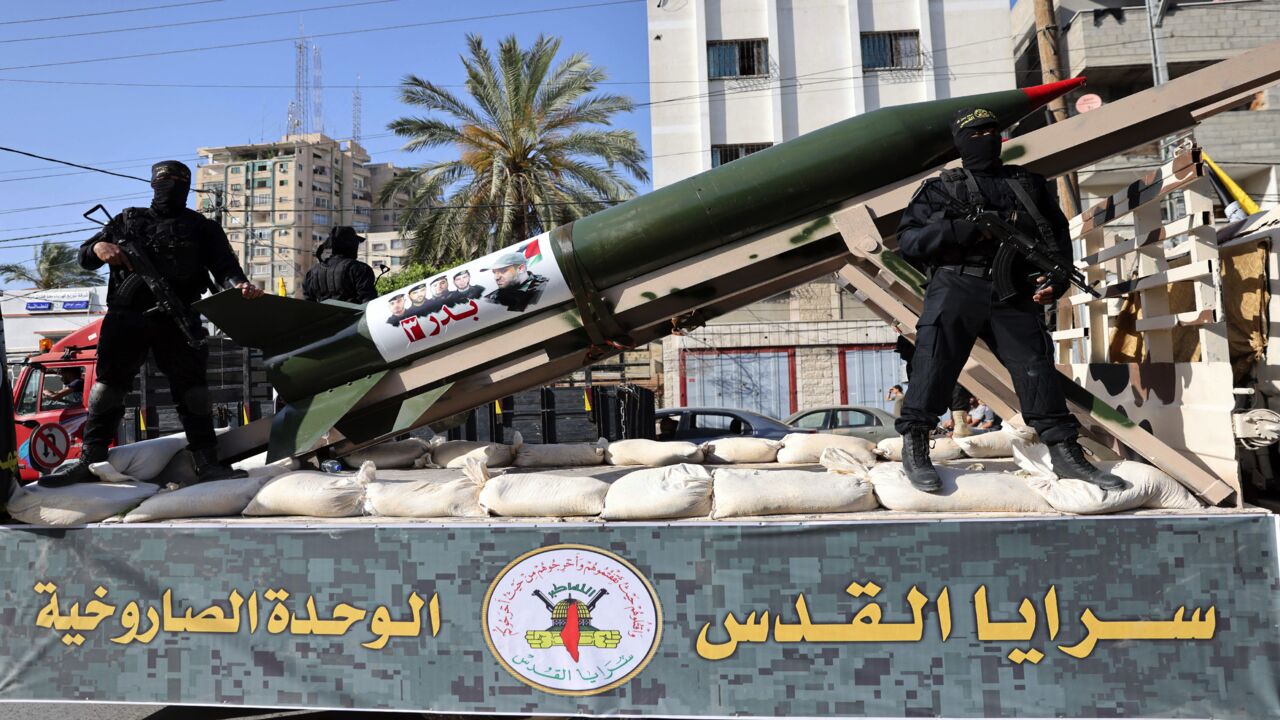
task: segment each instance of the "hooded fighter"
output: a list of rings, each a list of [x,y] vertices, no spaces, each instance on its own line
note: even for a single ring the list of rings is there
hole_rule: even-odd
[[[162,161],[152,167],[153,200],[148,208],[127,208],[79,248],[79,263],[89,271],[110,265],[106,312],[98,341],[96,380],[91,390],[80,461],[40,480],[41,485],[58,486],[98,480],[89,470],[90,464],[104,461],[125,411],[124,400],[149,350],[169,381],[200,482],[246,476],[219,462],[206,374],[207,348],[191,348],[173,316],[152,312],[157,300],[145,283],[139,282],[121,244],[134,244],[149,256],[156,270],[188,307],[209,287],[210,272],[220,287],[235,287],[248,299],[260,297],[264,292],[247,280],[220,225],[185,206],[191,182],[191,170],[179,161]],[[194,313],[188,322],[199,332],[203,332]]]
[[[357,234],[354,228],[347,226],[337,226],[332,228],[326,241],[316,253],[319,260],[324,248],[330,249],[332,253],[308,271],[303,283],[304,299],[320,302],[329,298],[355,304],[364,304],[377,297],[375,278],[371,267],[357,259],[358,245],[365,240]]]
[[[1015,277],[1027,279],[1019,296],[1002,302],[993,293],[992,262],[998,246],[957,208],[994,210],[1066,260],[1073,258],[1068,223],[1048,189],[1045,179],[1020,167],[1000,162],[1001,136],[995,113],[981,107],[959,110],[952,122],[953,138],[963,166],[925,181],[912,199],[897,230],[901,254],[930,271],[923,310],[918,321],[911,379],[896,428],[904,437],[903,464],[912,485],[923,492],[938,492],[942,483],[929,458],[929,433],[947,407],[961,370],[977,337],[983,339],[1011,374],[1024,417],[1049,447],[1053,470],[1061,477],[1082,479],[1109,490],[1125,487],[1123,480],[1088,463],[1077,440],[1078,423],[1067,410],[1060,377],[1052,362],[1043,306],[1054,303],[1068,288],[1047,285],[1028,267],[1015,267]]]

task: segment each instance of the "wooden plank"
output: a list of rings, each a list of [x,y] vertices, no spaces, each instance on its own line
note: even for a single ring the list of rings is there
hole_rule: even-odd
[[[1088,335],[1086,328],[1075,328],[1067,330],[1056,331],[1049,333],[1052,339],[1059,342],[1083,339]]]
[[[1136,329],[1140,331],[1163,330],[1172,329],[1176,327],[1186,327],[1199,326],[1216,322],[1218,318],[1215,309],[1206,309],[1140,319],[1136,323]]]
[[[1131,293],[1150,289],[1181,281],[1205,279],[1211,277],[1215,271],[1213,261],[1206,261],[1148,275],[1131,280],[1114,283],[1099,290],[1104,300],[1120,297]],[[1077,306],[1100,301],[1085,293],[1079,293],[1069,297],[1071,304]]]

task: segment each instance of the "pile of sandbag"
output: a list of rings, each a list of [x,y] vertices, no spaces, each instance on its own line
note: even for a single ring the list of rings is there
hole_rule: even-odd
[[[668,442],[642,439],[628,439],[608,443],[605,454],[605,461],[611,465],[663,466],[686,463],[697,464],[703,462],[703,454],[699,446],[689,442]]]
[[[930,438],[930,459],[936,463],[956,460],[965,457],[965,452],[958,443],[956,439],[944,437]],[[898,437],[882,439],[875,447],[876,455],[885,460],[892,462],[901,462],[902,458],[903,437]]]
[[[777,455],[777,462],[781,464],[818,464],[823,452],[830,448],[845,450],[862,463],[869,466],[875,462],[875,445],[869,441],[858,437],[826,433],[792,433],[783,437],[782,446]]]
[[[1057,511],[1075,514],[1103,514],[1138,509],[1175,509],[1190,510],[1203,508],[1203,504],[1175,479],[1153,466],[1133,461],[1095,462],[1096,466],[1125,480],[1128,486],[1119,490],[1106,491],[1083,480],[1059,478],[1052,468],[1048,447],[1038,442],[1018,438],[1013,441],[1014,458],[1027,476],[1026,483]]]
[[[437,436],[430,441],[431,447],[429,456],[420,458],[415,466],[420,467],[461,469],[465,467],[469,458],[484,462],[490,468],[506,467],[512,465],[519,450],[523,445],[522,434],[516,432],[510,445],[499,443],[490,443],[462,440],[450,441],[441,436]]]
[[[361,515],[365,504],[367,486],[377,478],[374,463],[364,462],[357,473],[331,473],[308,470],[287,472],[270,479],[253,497],[243,511],[245,516],[300,516],[330,518],[341,518]]]
[[[129,511],[157,492],[158,486],[145,482],[128,480],[123,482],[104,482],[84,483],[55,488],[32,484],[16,488],[8,500],[6,508],[9,515],[20,522],[37,525],[64,526],[100,522]]]
[[[430,458],[431,446],[427,441],[417,438],[408,438],[403,440],[383,442],[343,456],[341,460],[347,467],[359,468],[366,462],[372,462],[377,469],[401,469],[414,468],[422,458]]]

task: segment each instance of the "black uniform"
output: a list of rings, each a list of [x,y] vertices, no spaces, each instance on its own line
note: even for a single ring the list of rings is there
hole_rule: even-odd
[[[1078,424],[1067,409],[1058,374],[1051,361],[1052,356],[1042,308],[1030,299],[1036,288],[1028,281],[1016,297],[1004,303],[995,297],[989,271],[997,247],[949,206],[948,188],[937,178],[926,181],[907,207],[898,230],[899,248],[907,259],[934,270],[926,290],[924,309],[918,321],[911,380],[897,426],[900,433],[914,426],[934,427],[939,416],[951,406],[958,378],[976,338],[982,337],[1010,372],[1026,420],[1048,444],[1076,438]],[[1044,178],[1013,166],[1001,166],[973,173],[985,207],[1008,217],[1016,212],[1018,226],[1035,237],[1041,232],[1027,211],[1021,209],[1006,177],[1027,186],[1039,212],[1052,228],[1053,242],[1064,259],[1072,257],[1068,223],[1048,191]],[[967,182],[960,182],[957,195],[972,194]],[[1021,267],[1015,276],[1026,277],[1032,269]],[[1067,288],[1055,288],[1056,296]]]
[[[333,251],[331,255],[309,270],[303,282],[303,293],[305,300],[320,301],[331,299],[358,304],[366,303],[377,297],[375,277],[371,266],[356,259],[358,244],[364,240],[356,235],[353,228],[342,226],[331,229],[327,245]]]
[[[91,390],[80,463],[69,470],[40,480],[44,484],[56,485],[93,480],[86,464],[104,461],[125,411],[124,400],[149,350],[168,379],[187,440],[203,479],[211,479],[204,470],[216,466],[228,476],[234,475],[217,462],[215,436],[206,374],[207,348],[192,348],[173,317],[155,310],[156,298],[141,279],[130,280],[134,273],[123,265],[110,266],[106,312],[98,340],[96,381]],[[152,185],[156,193],[150,208],[126,208],[80,248],[79,261],[83,268],[95,270],[106,264],[93,251],[98,242],[134,244],[147,253],[156,270],[185,304],[195,303],[210,286],[209,273],[224,287],[248,282],[220,226],[184,205],[190,182],[190,170],[173,160],[154,165]],[[185,320],[194,333],[203,334],[198,317],[193,311]]]

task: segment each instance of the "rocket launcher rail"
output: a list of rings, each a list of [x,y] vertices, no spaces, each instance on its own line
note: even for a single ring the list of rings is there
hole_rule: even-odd
[[[350,367],[372,368],[371,342],[361,346],[367,327],[321,335],[293,356],[286,352],[279,367],[291,405],[337,389],[342,398],[326,407],[347,406],[333,432],[319,429],[325,422],[277,423],[273,453],[304,454],[329,445],[340,454],[568,374],[619,350],[619,345],[656,341],[681,325],[716,316],[844,268],[864,245],[892,235],[897,217],[920,181],[953,156],[947,124],[956,108],[978,104],[993,106],[1006,128],[1049,99],[1080,84],[1078,80],[1053,85],[885,109],[847,120],[596,214],[543,236],[571,292],[564,300],[545,303],[508,322],[388,362],[354,379]],[[1177,131],[1280,79],[1280,42],[1258,49],[1006,143],[1005,157],[1049,176],[1091,164],[1124,150]],[[220,327],[266,323],[259,308],[231,293],[203,301],[199,307]],[[1199,492],[1211,483],[1148,435],[1136,450]],[[222,436],[221,455],[233,459],[261,451],[271,434],[267,421],[259,421]],[[840,226],[856,208],[877,231],[842,238]],[[886,268],[910,286],[916,273],[894,253],[880,253]],[[1076,410],[1090,413],[1101,402],[1089,395]],[[1218,503],[1227,495],[1217,490],[1201,496]],[[338,335],[346,335],[349,348],[331,347]],[[295,407],[295,421],[314,412]]]

